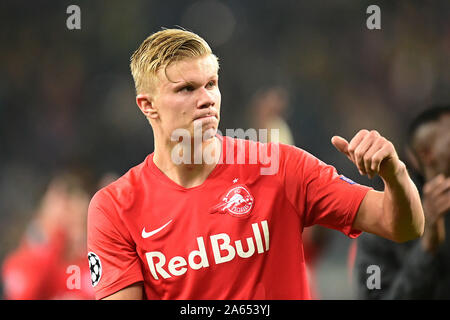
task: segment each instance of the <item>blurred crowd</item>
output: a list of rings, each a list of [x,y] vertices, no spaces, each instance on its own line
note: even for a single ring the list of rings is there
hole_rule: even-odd
[[[197,33],[207,40],[220,60],[220,85],[222,96],[221,132],[228,128],[271,127],[273,123],[264,122],[262,111],[255,111],[255,100],[262,88],[275,87],[279,89],[277,99],[287,101],[280,111],[284,124],[290,128],[290,142],[312,153],[324,161],[334,165],[348,177],[376,188],[382,186],[379,180],[370,181],[360,177],[347,160],[334,151],[330,141],[332,135],[353,136],[360,128],[375,129],[395,143],[402,158],[407,125],[412,116],[427,106],[450,101],[450,19],[450,1],[378,1],[381,11],[381,30],[367,30],[366,25],[368,1],[265,1],[257,0],[143,1],[77,1],[81,11],[81,30],[68,30],[66,25],[68,1],[47,1],[32,2],[6,0],[0,4],[1,38],[0,47],[0,265],[10,252],[20,247],[34,225],[45,197],[51,189],[53,178],[61,171],[73,169],[89,182],[84,191],[89,199],[99,187],[105,174],[121,175],[130,167],[142,161],[153,149],[151,129],[135,105],[133,82],[129,70],[129,58],[139,43],[151,33],[163,27],[181,26]],[[69,221],[61,215],[56,221]]]

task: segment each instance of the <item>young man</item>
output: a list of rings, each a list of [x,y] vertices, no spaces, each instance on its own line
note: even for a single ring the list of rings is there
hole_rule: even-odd
[[[450,105],[437,107],[432,107],[417,115],[410,127],[408,149],[411,163],[420,174],[425,182],[423,188],[422,198],[425,217],[425,227],[423,237],[414,241],[399,244],[368,234],[358,239],[356,265],[358,280],[358,297],[364,299],[450,299],[450,240],[448,233],[450,225]],[[367,268],[371,265],[380,266],[380,271],[379,287],[367,286]]]
[[[423,213],[418,193],[391,143],[374,131],[362,130],[349,142],[340,137],[333,137],[332,144],[354,162],[362,174],[379,175],[385,180],[386,192],[377,192],[337,174],[335,169],[299,148],[281,144],[265,144],[218,135],[221,99],[218,83],[218,60],[206,42],[196,34],[184,30],[168,29],[153,34],[144,41],[131,58],[131,69],[137,90],[136,103],[153,128],[155,149],[142,163],[96,194],[91,201],[88,220],[88,240],[89,258],[96,298],[125,299],[309,299],[309,293],[303,256],[302,231],[304,227],[318,224],[339,230],[353,238],[366,231],[400,242],[416,238],[423,233]]]

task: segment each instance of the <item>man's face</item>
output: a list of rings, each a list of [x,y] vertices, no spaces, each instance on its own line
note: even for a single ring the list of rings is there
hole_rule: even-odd
[[[153,126],[158,126],[155,129],[162,133],[164,139],[169,139],[176,129],[187,129],[193,138],[194,136],[194,124],[203,129],[202,132],[211,129],[214,136],[217,131],[220,118],[220,110],[221,96],[218,85],[218,65],[214,56],[210,55],[204,57],[184,59],[170,64],[165,70],[163,68],[158,71],[158,80],[155,95],[152,103],[158,114],[157,118],[153,120]]]

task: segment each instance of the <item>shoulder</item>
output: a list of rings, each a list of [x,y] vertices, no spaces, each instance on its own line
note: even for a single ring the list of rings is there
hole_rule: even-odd
[[[321,169],[327,169],[331,167],[318,158],[307,151],[301,148],[296,146],[279,143],[278,146],[279,151],[278,152],[279,156],[280,168],[285,174],[290,175],[295,174],[297,177],[299,174],[305,178],[308,176],[317,172]]]
[[[92,198],[90,202],[89,209],[90,212],[96,209],[103,211],[120,210],[118,209],[125,210],[130,207],[134,203],[136,195],[142,187],[144,171],[147,165],[148,156],[143,162],[131,168],[123,175],[113,182],[97,191]]]
[[[267,143],[230,137],[224,136],[226,159],[226,163],[243,164],[255,165],[265,171],[264,175],[275,175],[283,177],[287,175],[303,176],[303,172],[308,175],[316,173],[321,169],[332,169],[331,167],[307,151],[299,147],[282,143],[271,142]]]
[[[245,155],[245,160],[250,162],[253,157],[257,157],[259,162],[263,162],[265,156],[270,157],[277,156],[283,159],[294,159],[292,158],[303,159],[309,157],[314,158],[310,153],[296,146],[277,142],[264,142],[247,139],[235,138],[227,136],[223,136],[223,141],[225,144],[225,148],[227,155],[233,155],[235,159]]]

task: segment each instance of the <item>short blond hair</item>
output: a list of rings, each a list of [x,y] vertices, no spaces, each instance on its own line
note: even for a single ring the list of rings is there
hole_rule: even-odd
[[[157,73],[160,68],[165,68],[172,63],[187,58],[193,58],[211,55],[215,57],[218,63],[218,58],[213,54],[211,49],[206,41],[195,33],[189,31],[178,29],[165,29],[152,34],[146,38],[131,57],[130,69],[134,80],[137,94],[145,92],[147,90],[152,90],[157,79]]]

